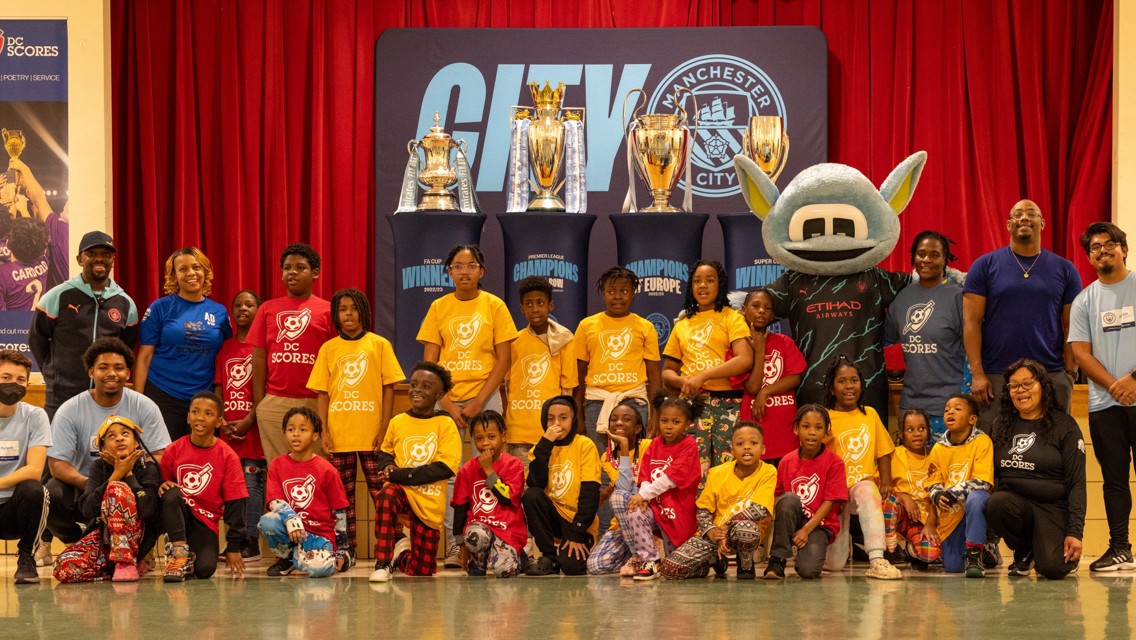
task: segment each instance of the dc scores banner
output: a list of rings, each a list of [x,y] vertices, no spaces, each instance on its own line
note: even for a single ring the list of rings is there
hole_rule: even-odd
[[[32,357],[26,343],[33,311],[42,293],[67,279],[69,259],[67,209],[68,191],[67,26],[66,20],[32,20],[0,19],[0,132],[6,153],[0,176],[0,348],[17,349]]]

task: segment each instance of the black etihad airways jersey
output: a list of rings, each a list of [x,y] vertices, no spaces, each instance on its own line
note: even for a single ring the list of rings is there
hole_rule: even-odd
[[[767,287],[773,299],[775,317],[788,319],[794,338],[808,365],[797,393],[798,406],[808,403],[824,404],[824,376],[836,356],[842,353],[857,363],[864,375],[864,401],[886,420],[888,392],[883,355],[885,312],[900,290],[912,280],[908,273],[893,273],[875,267],[855,274],[836,276],[817,276],[789,270]]]

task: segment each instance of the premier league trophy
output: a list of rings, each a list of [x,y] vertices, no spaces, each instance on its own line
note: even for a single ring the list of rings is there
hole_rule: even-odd
[[[789,138],[783,124],[783,119],[779,116],[755,116],[750,118],[750,122],[743,135],[743,152],[775,183],[785,166],[789,151]]]
[[[636,107],[626,133],[629,173],[629,192],[624,204],[624,212],[634,211],[636,206],[634,182],[631,176],[632,159],[639,175],[649,188],[653,201],[652,205],[641,211],[649,213],[690,211],[691,207],[691,181],[690,160],[697,131],[697,119],[692,128],[687,125],[687,112],[682,106],[679,97],[681,92],[689,93],[694,107],[693,113],[698,114],[697,102],[693,92],[680,87],[673,96],[676,114],[637,114],[646,103],[646,93],[640,88],[627,93],[624,104],[624,122],[626,122],[626,104],[633,93],[643,94],[644,104]],[[668,199],[685,170],[686,189],[682,208],[671,206]]]
[[[511,144],[506,180],[506,211],[563,212],[579,213],[586,211],[586,196],[584,178],[586,165],[584,150],[583,125],[584,109],[562,107],[565,85],[560,81],[554,90],[547,80],[543,88],[535,81],[528,84],[533,99],[534,112],[531,116],[529,108],[517,106],[512,107]],[[529,184],[537,195],[529,201]],[[565,195],[564,201],[556,195],[563,187]],[[558,182],[562,168],[566,177]],[[528,178],[530,166],[534,181]]]
[[[465,151],[466,144],[465,140],[455,140],[440,126],[440,115],[436,112],[434,116],[434,125],[421,140],[412,140],[408,142],[409,161],[406,169],[397,212],[422,211],[450,211],[477,212],[479,208],[472,184],[468,162]],[[428,190],[418,203],[418,182],[426,186]],[[456,149],[457,161],[451,164],[451,154]],[[423,170],[420,149],[425,153],[425,167]],[[450,191],[450,187],[457,184],[457,197]]]

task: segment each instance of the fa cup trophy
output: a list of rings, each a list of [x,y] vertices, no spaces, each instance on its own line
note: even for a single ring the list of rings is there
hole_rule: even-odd
[[[397,212],[420,211],[451,211],[478,212],[477,198],[473,190],[469,167],[465,152],[466,144],[465,140],[456,140],[440,126],[440,115],[436,112],[434,116],[434,125],[421,140],[412,140],[408,142],[409,161],[406,170],[400,195],[400,202]],[[429,188],[418,203],[418,182]],[[458,192],[456,198],[449,188],[456,184]],[[451,163],[451,154],[455,149],[457,153],[456,162]],[[425,154],[425,168],[423,168],[419,149]]]

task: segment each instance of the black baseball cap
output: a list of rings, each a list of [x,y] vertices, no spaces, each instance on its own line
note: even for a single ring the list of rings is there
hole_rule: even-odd
[[[98,247],[104,247],[112,252],[116,252],[112,237],[101,231],[92,231],[87,233],[82,237],[79,248],[79,253]]]

